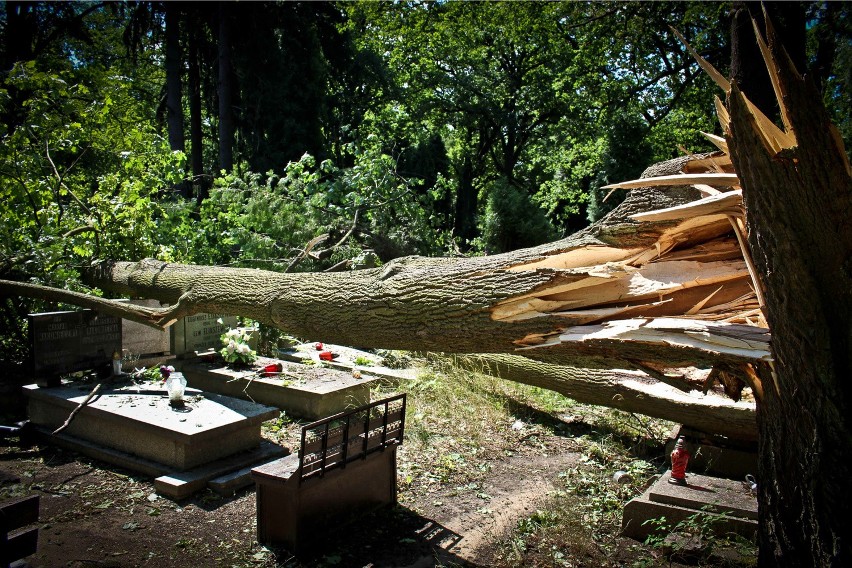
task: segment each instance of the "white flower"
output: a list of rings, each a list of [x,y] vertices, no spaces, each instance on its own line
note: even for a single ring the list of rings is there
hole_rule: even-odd
[[[238,352],[241,354],[247,354],[251,351],[250,347],[247,344],[243,343],[241,344],[240,344],[238,348]]]
[[[237,344],[232,340],[231,340],[226,347],[226,349],[229,354],[233,353],[236,348],[237,348]]]

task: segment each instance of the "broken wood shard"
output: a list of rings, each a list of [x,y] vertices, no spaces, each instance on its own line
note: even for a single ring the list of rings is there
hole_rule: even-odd
[[[671,175],[637,179],[603,186],[602,189],[631,189],[647,187],[676,186],[681,186],[699,184],[708,185],[714,187],[739,187],[739,180],[736,174],[722,173],[704,173],[702,174],[687,174]]]
[[[671,30],[684,45],[692,56],[718,86],[726,93],[730,91],[730,82],[725,77],[700,55],[695,50],[678,30],[670,26]]]
[[[695,349],[714,356],[721,361],[740,363],[759,361],[768,362],[772,360],[769,344],[770,335],[768,331],[745,325],[693,320],[681,318],[659,318],[653,319],[638,318],[634,319],[613,321],[597,325],[577,326],[568,329],[556,338],[540,345],[520,348],[526,350],[538,349],[572,343],[593,344],[597,343],[626,342],[650,345],[662,345]]]
[[[730,192],[718,193],[686,204],[664,209],[631,215],[630,218],[639,221],[658,221],[673,220],[710,215],[742,216],[742,190],[735,190]]]
[[[729,154],[728,150],[727,141],[722,137],[702,131],[701,134],[717,147],[720,150],[726,154]]]

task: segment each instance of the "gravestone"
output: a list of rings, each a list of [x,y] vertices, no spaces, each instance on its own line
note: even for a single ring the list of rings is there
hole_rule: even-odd
[[[230,328],[236,328],[239,324],[236,316],[224,316],[215,314],[201,313],[178,320],[171,328],[171,352],[180,358],[188,354],[193,355],[197,352],[204,352],[213,349],[218,350],[222,346],[220,336]]]
[[[122,324],[120,318],[100,314],[91,310],[82,310],[33,314],[28,315],[30,336],[33,348],[33,373],[38,380],[58,378],[59,374],[101,367],[110,363],[113,353],[122,349]]]
[[[187,389],[185,406],[177,408],[170,405],[167,393],[160,385],[143,383],[108,386],[81,409],[63,433],[172,467],[178,470],[186,470],[257,446],[260,442],[260,424],[266,420],[277,418],[281,412],[276,408],[192,389]],[[61,426],[69,415],[88,395],[92,386],[67,384],[57,388],[40,388],[35,385],[25,385],[24,390],[29,399],[28,413],[32,424],[51,429]]]
[[[169,331],[159,329],[129,320],[122,319],[122,345],[125,352],[144,358],[165,355],[171,350]],[[158,300],[144,299],[138,300],[127,300],[129,304],[153,308],[162,308],[161,304]]]

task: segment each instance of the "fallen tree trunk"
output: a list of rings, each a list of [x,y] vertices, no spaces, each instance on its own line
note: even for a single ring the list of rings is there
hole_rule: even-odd
[[[759,305],[732,218],[742,215],[740,194],[735,191],[720,195],[706,183],[736,188],[736,176],[707,174],[730,164],[725,154],[684,157],[651,167],[643,174],[648,178],[662,176],[666,191],[636,188],[621,205],[600,222],[575,235],[548,245],[487,257],[443,259],[408,257],[390,262],[381,268],[340,273],[277,273],[258,270],[171,264],[149,259],[138,262],[108,262],[85,273],[88,283],[123,296],[154,298],[172,305],[162,311],[115,304],[120,316],[160,327],[197,312],[241,315],[277,327],[300,337],[362,347],[465,353],[523,354],[529,373],[512,375],[512,379],[570,394],[580,400],[685,422],[697,428],[736,433],[728,419],[698,420],[706,414],[728,416],[723,408],[707,399],[675,400],[669,387],[658,390],[647,386],[658,381],[688,391],[696,386],[664,371],[674,367],[724,367],[734,383],[747,383],[758,396],[762,390],[751,367],[769,360],[769,332],[762,324]],[[102,309],[103,300],[83,301],[76,295],[41,287],[0,282],[0,289]],[[753,430],[752,408],[738,409],[745,432]],[[596,369],[618,369],[615,380],[602,380]],[[713,198],[695,202],[703,192]],[[725,388],[739,395],[739,387]],[[550,364],[537,367],[535,360]]]
[[[757,428],[754,403],[733,401],[726,397],[713,393],[704,394],[696,389],[687,392],[665,384],[643,372],[612,369],[585,369],[545,363],[510,354],[479,354],[457,357],[457,361],[467,368],[503,379],[552,390],[582,403],[604,406],[677,422],[703,432],[711,432],[741,440],[757,440]]]
[[[563,241],[495,256],[447,259],[408,257],[394,260],[381,268],[340,273],[278,273],[249,269],[179,265],[152,260],[105,263],[87,274],[88,283],[118,294],[154,298],[173,305],[167,310],[142,316],[161,326],[196,312],[239,314],[283,329],[294,335],[361,347],[427,350],[460,353],[523,351],[530,358],[591,368],[634,368],[629,360],[670,367],[719,364],[742,365],[769,359],[768,332],[747,318],[758,308],[742,253],[729,221],[732,208],[685,210],[667,218],[638,221],[630,217],[662,205],[670,208],[696,198],[698,191],[687,187],[671,191],[635,190],[623,204],[598,224]],[[691,158],[671,161],[647,173],[671,175],[691,162]]]

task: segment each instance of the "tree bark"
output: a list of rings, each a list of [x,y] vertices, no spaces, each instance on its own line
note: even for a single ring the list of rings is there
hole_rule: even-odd
[[[172,151],[185,152],[184,121],[182,99],[182,55],[180,43],[180,31],[181,9],[177,3],[167,2],[165,6],[165,32],[166,54],[165,60],[167,95],[166,105],[167,109],[167,125],[169,145]],[[180,193],[185,198],[191,197],[192,185],[184,180],[180,185]]]
[[[772,67],[777,69],[780,103],[795,142],[779,152],[768,151],[765,138],[735,83],[729,97],[730,133],[727,137],[733,161],[741,180],[747,213],[748,241],[766,298],[766,316],[773,333],[774,367],[762,371],[768,385],[758,405],[760,462],[759,466],[760,566],[852,566],[852,525],[847,518],[852,502],[849,481],[852,470],[848,457],[852,452],[852,298],[852,180],[840,139],[834,135],[817,89],[796,72],[771,30],[767,30]]]
[[[735,1],[732,6],[731,33],[731,78],[756,106],[772,119],[778,118],[778,107],[766,67],[755,38],[753,19],[763,28],[765,9],[772,23],[777,26],[785,40],[785,46],[795,65],[800,69],[805,69],[806,54],[805,17],[803,5],[798,2],[778,2]]]
[[[167,81],[167,119],[169,144],[172,151],[185,151],[185,144],[182,99],[182,62],[180,40],[180,7],[174,3],[165,3],[165,30],[166,50],[165,64]]]
[[[681,221],[668,219],[638,223],[629,216],[661,204],[678,204],[695,197],[695,189],[634,191],[619,207],[594,227],[562,241],[494,256],[448,259],[409,257],[397,259],[380,268],[341,273],[286,274],[247,269],[177,265],[152,260],[108,263],[87,274],[89,283],[119,294],[155,298],[174,305],[154,319],[163,325],[195,312],[240,314],[304,337],[357,346],[467,353],[521,351],[529,358],[592,368],[641,368],[642,363],[665,367],[729,364],[734,368],[768,359],[768,331],[750,324],[716,321],[739,317],[741,311],[756,308],[745,265],[726,216],[715,213]],[[670,161],[665,167],[676,171],[690,160]],[[658,168],[650,174],[670,173]]]

